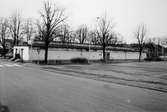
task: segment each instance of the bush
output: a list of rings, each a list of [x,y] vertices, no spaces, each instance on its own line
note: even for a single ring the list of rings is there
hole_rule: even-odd
[[[5,56],[8,52],[8,49],[0,49],[0,52],[1,56]]]
[[[154,57],[150,58],[146,58],[143,60],[148,61],[164,61],[159,57]]]
[[[84,58],[73,58],[70,60],[72,63],[83,64],[87,64],[88,63],[88,59]]]
[[[70,62],[68,61],[67,63],[67,60],[48,60],[47,63],[48,64],[46,64],[44,60],[33,60],[33,63],[44,65],[56,65],[68,64]]]

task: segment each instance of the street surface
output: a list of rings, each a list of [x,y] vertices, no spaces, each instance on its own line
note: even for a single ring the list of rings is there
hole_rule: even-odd
[[[166,90],[167,86],[166,84],[167,76],[167,65],[165,62],[159,63],[133,63],[111,64],[75,65],[46,66],[40,66],[28,64],[23,64],[15,63],[4,61],[0,61],[0,102],[3,104],[8,106],[11,112],[167,112],[167,94]]]

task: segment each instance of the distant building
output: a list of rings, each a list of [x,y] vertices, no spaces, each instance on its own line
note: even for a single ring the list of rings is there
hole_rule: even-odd
[[[150,58],[154,58],[158,57],[167,56],[167,48],[164,47],[160,45],[157,45],[153,43],[149,43],[145,45],[145,49],[147,50],[147,57]]]

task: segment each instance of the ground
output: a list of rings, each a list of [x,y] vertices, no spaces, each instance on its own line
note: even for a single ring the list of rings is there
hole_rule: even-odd
[[[48,65],[42,66],[30,64],[21,64],[4,61],[0,61],[0,102],[6,105],[10,108],[11,112],[166,112],[167,110],[167,62],[153,62],[149,63],[145,62],[139,63],[135,62],[131,63],[107,64],[74,65],[64,65],[54,66]]]

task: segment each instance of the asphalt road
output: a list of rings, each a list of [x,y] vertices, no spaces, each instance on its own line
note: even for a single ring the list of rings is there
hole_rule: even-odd
[[[28,67],[25,65],[21,65],[9,62],[0,61],[0,102],[6,105],[10,108],[11,112],[167,112],[167,93],[158,91],[150,90],[142,88],[134,87],[112,83],[110,83],[79,77],[65,75],[60,72],[58,73],[42,70],[37,67]]]

